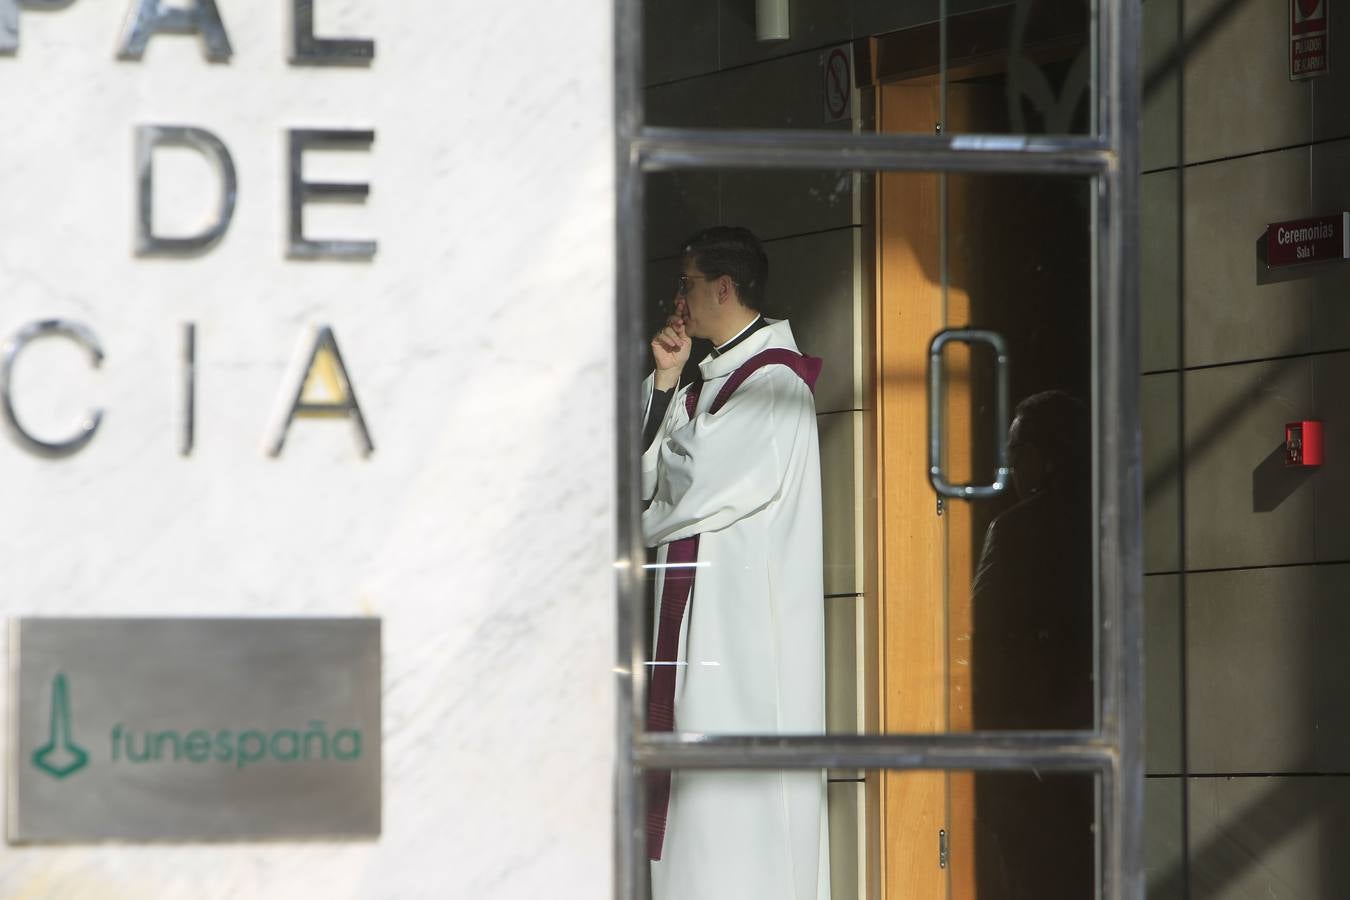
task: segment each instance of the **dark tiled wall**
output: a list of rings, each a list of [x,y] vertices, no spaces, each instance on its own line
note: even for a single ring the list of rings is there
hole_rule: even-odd
[[[1350,631],[1350,532],[1344,513],[1350,503],[1350,268],[1341,261],[1291,272],[1267,272],[1257,254],[1267,223],[1350,210],[1350,73],[1332,45],[1331,75],[1302,83],[1288,80],[1288,4],[1241,0],[1144,0],[1145,99],[1141,217],[1146,586],[1148,703],[1148,841],[1150,895],[1159,898],[1334,897],[1350,895],[1350,868],[1330,849],[1349,839],[1344,801],[1350,766],[1350,727],[1339,710],[1350,672],[1342,647]],[[1284,469],[1280,453],[1284,422],[1306,417],[1326,421],[1327,465],[1311,473]]]

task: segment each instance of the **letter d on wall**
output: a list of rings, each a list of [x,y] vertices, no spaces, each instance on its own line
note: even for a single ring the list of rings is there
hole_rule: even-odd
[[[233,215],[237,193],[237,177],[232,159],[224,143],[212,133],[196,127],[147,125],[136,127],[136,160],[138,184],[138,202],[136,256],[204,253],[225,235]],[[221,185],[221,198],[215,220],[195,236],[163,237],[155,234],[153,220],[154,180],[154,150],[163,146],[188,147],[215,161],[220,171]]]

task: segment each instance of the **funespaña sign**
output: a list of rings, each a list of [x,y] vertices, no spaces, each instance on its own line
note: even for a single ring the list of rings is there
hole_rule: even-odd
[[[136,178],[135,253],[138,257],[183,257],[207,253],[228,233],[240,191],[233,157],[223,139],[197,123],[135,123]],[[378,252],[375,239],[319,238],[307,234],[303,223],[305,205],[315,201],[362,201],[370,194],[369,184],[307,181],[303,174],[303,158],[306,151],[370,149],[376,140],[373,128],[353,129],[288,129],[286,133],[289,176],[287,257],[308,260],[369,260]],[[332,328],[316,326],[282,391],[264,443],[270,455],[280,456],[289,427],[298,415],[341,416],[351,420],[362,455],[370,455],[375,447]],[[99,368],[106,357],[100,340],[88,324],[64,319],[47,319],[24,324],[0,348],[0,414],[11,437],[21,448],[43,457],[60,458],[77,454],[93,440],[103,420],[103,410],[91,409],[69,435],[37,435],[18,419],[11,391],[13,369],[24,348],[37,339],[62,338],[82,346],[92,367]],[[198,152],[214,165],[219,177],[219,202],[211,220],[195,234],[166,236],[155,228],[155,150],[164,147],[182,147]],[[132,0],[115,56],[122,61],[141,61],[151,40],[163,35],[193,35],[201,41],[204,57],[210,63],[229,63],[234,50],[215,0],[192,0],[185,6],[171,6],[164,0]],[[293,66],[369,66],[375,56],[375,41],[365,38],[326,38],[315,35],[315,0],[291,0],[292,38],[288,63]],[[182,330],[183,414],[180,453],[190,456],[195,442],[195,367],[197,343],[196,324],[186,323]],[[60,10],[72,0],[0,0],[0,55],[17,53],[21,44],[21,8]],[[319,401],[305,400],[303,389],[321,363],[332,373],[336,396]]]
[[[16,731],[10,761],[10,840],[161,839],[290,836],[371,836],[379,833],[381,816],[381,683],[380,621],[372,619],[99,619],[24,618],[12,625],[17,669],[14,685]]]

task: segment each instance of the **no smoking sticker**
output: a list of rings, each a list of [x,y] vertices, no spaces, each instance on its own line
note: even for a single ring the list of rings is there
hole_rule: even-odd
[[[851,118],[852,80],[852,59],[851,48],[846,46],[833,49],[825,56],[822,71],[823,82],[824,120],[827,124],[845,120]]]

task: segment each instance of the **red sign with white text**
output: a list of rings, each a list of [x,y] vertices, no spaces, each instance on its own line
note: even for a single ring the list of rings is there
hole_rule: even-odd
[[[1336,215],[1268,224],[1266,236],[1267,266],[1276,267],[1350,258],[1350,212]]]
[[[1299,80],[1326,74],[1328,70],[1328,5],[1331,0],[1290,0],[1290,80]]]

